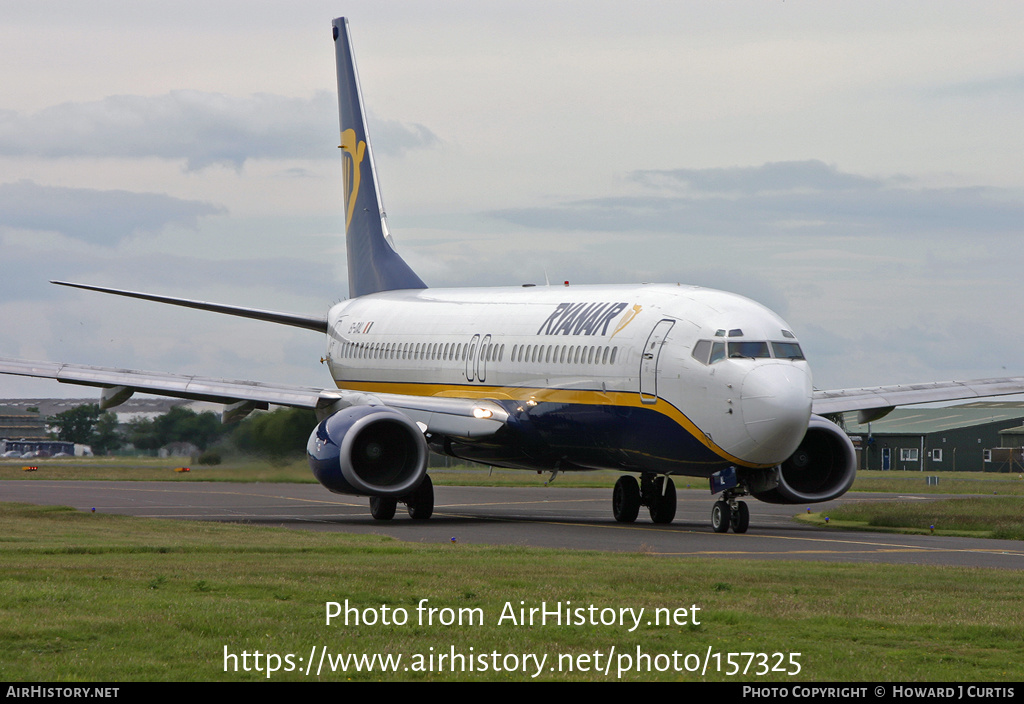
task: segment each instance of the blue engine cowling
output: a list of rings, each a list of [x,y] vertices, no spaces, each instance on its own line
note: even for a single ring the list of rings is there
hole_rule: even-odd
[[[367,496],[398,497],[408,494],[417,488],[426,475],[429,452],[422,431],[413,421],[398,411],[381,406],[353,406],[337,412],[320,422],[310,436],[307,446],[308,461],[315,478],[328,489],[335,493]]]
[[[856,472],[856,451],[850,439],[840,427],[823,417],[812,415],[807,433],[795,452],[778,467],[778,485],[771,490],[751,493],[758,499],[768,503],[783,504],[823,502],[839,497],[847,491],[853,483]]]

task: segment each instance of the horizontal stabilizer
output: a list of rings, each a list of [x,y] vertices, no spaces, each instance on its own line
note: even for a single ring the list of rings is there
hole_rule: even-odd
[[[308,329],[323,333],[329,331],[326,316],[314,316],[220,304],[196,300],[179,298],[77,283],[58,281],[50,281],[54,284],[146,300],[236,316]]]

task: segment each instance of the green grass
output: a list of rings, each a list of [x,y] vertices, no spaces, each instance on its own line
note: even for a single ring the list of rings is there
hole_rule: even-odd
[[[249,457],[233,457],[216,466],[193,465],[187,457],[173,459],[97,457],[29,460],[0,460],[0,480],[22,479],[29,480],[195,481],[316,483],[305,458],[296,458],[276,461]],[[491,486],[542,486],[550,480],[551,473],[464,465],[450,468],[430,468],[430,475],[436,485]],[[612,488],[620,473],[611,471],[560,473],[555,480],[555,486]],[[677,487],[706,486],[705,480],[678,477]],[[25,472],[23,466],[37,466],[37,471]],[[175,472],[181,466],[189,467],[189,472]]]
[[[1024,496],[984,496],[931,501],[886,501],[847,504],[828,512],[829,525],[842,528],[866,529],[947,535],[1024,540]],[[812,514],[801,519],[822,523],[826,514]]]
[[[105,457],[27,460],[0,460],[0,479],[55,480],[139,480],[315,483],[304,458],[273,461],[264,458],[228,457],[222,465],[206,466],[193,464],[186,458],[111,458]],[[859,471],[851,491],[928,494],[999,494],[1024,495],[1024,481],[1018,474],[957,472],[927,473],[892,471]],[[466,465],[449,468],[430,468],[430,473],[435,484],[473,486],[543,486],[550,478],[550,473]],[[564,472],[556,477],[553,485],[578,488],[612,488],[621,473],[613,471]],[[701,478],[675,477],[676,488],[704,488],[708,483]],[[927,486],[925,476],[939,476],[939,486]],[[37,472],[23,472],[22,466],[37,465]],[[178,473],[173,470],[183,465],[190,468],[189,473]]]
[[[739,561],[708,558],[666,558],[644,553],[620,554],[467,545],[403,543],[383,537],[295,531],[226,524],[151,520],[34,506],[0,505],[0,681],[262,680],[261,672],[224,672],[224,651],[308,655],[312,647],[326,646],[330,652],[413,654],[434,652],[523,653],[576,656],[622,654],[719,653],[739,652],[798,653],[802,671],[795,677],[773,672],[763,677],[676,672],[625,674],[626,680],[859,681],[1014,681],[1024,675],[1024,632],[1010,615],[1019,611],[1019,572],[937,567]],[[531,607],[562,600],[580,606],[676,609],[698,604],[700,625],[642,626],[633,632],[616,626],[516,626],[496,623],[507,601],[517,608],[521,600]],[[412,622],[402,626],[325,624],[325,602],[347,600],[360,609],[407,608]],[[324,674],[322,680],[528,680],[524,673],[351,672]],[[484,625],[430,626],[415,624],[417,603],[425,597],[433,607],[481,609]],[[541,674],[547,680],[615,680],[595,671]],[[295,672],[278,672],[271,680],[313,680]]]
[[[248,458],[229,459],[220,465],[208,466],[194,464],[187,458],[167,458],[96,457],[54,459],[50,458],[7,460],[0,461],[0,480],[20,479],[33,480],[201,481],[316,483],[305,459],[278,461]],[[23,471],[25,466],[37,466],[36,471]],[[188,467],[190,472],[175,472],[178,467]]]
[[[1024,481],[1019,473],[940,472],[923,472],[860,470],[851,491],[868,492],[928,494],[1001,494],[1024,495]],[[926,477],[938,477],[938,485],[927,485]]]

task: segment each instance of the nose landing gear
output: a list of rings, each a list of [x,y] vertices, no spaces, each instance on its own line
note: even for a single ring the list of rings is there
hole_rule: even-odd
[[[728,489],[722,498],[713,505],[712,512],[712,528],[717,533],[726,533],[731,527],[734,533],[745,533],[749,526],[749,510],[745,502],[737,500],[738,494]]]

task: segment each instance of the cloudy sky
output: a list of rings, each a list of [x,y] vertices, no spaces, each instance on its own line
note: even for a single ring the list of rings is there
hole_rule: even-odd
[[[342,214],[331,18],[349,15],[389,222],[400,251],[430,286],[499,285],[568,280],[576,283],[685,282],[738,291],[778,311],[802,339],[819,388],[1024,374],[1024,167],[1024,5],[1018,2],[811,2],[807,0],[623,2],[282,2],[39,2],[0,7],[0,298],[0,355],[327,386],[323,339],[315,333],[52,286],[54,278],[297,312],[320,313],[346,293]],[[82,388],[0,376],[0,397],[83,395]]]

